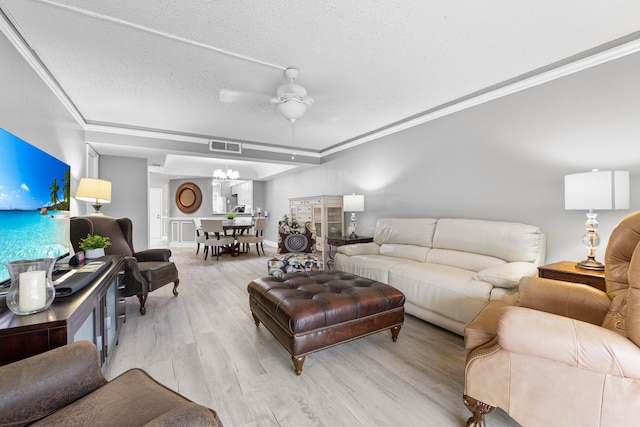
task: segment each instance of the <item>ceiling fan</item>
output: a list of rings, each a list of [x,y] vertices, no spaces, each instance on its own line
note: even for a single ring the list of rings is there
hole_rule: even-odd
[[[309,106],[313,105],[314,101],[312,98],[307,96],[307,92],[305,88],[295,83],[299,73],[297,69],[293,68],[287,68],[284,73],[288,80],[288,82],[278,87],[275,96],[244,92],[228,89],[221,89],[219,95],[220,102],[235,102],[249,100],[258,100],[277,104],[277,108],[284,118],[293,123],[296,120],[303,116]]]

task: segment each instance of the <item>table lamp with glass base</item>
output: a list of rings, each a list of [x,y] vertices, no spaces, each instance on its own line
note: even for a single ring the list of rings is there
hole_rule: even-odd
[[[576,264],[576,267],[583,269],[602,271],[604,270],[604,265],[595,259],[597,249],[600,244],[600,238],[597,233],[597,229],[599,225],[597,221],[597,214],[591,209],[589,213],[586,214],[587,218],[585,225],[586,232],[581,240],[587,249],[587,259],[584,260]]]
[[[565,175],[565,210],[588,210],[587,220],[584,224],[586,232],[581,239],[587,250],[587,259],[576,264],[576,268],[601,271],[606,267],[595,259],[597,248],[600,244],[600,238],[597,233],[598,225],[596,210],[629,209],[629,171],[599,171],[595,169],[590,172]]]

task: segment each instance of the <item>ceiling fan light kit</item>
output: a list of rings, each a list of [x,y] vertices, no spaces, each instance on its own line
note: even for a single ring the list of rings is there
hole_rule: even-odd
[[[287,120],[292,123],[292,154],[291,159],[295,160],[295,122],[305,114],[307,107],[313,105],[314,101],[312,98],[307,96],[307,90],[294,82],[299,73],[297,69],[293,68],[287,68],[284,72],[289,81],[279,86],[276,91],[276,97],[271,97],[270,102],[276,104],[278,112]],[[226,89],[221,89],[219,96],[220,102],[232,102],[249,98],[258,99],[265,99],[265,95],[244,93]]]
[[[252,99],[265,101],[267,98],[271,103],[278,104],[277,109],[280,114],[287,120],[292,122],[302,117],[306,111],[307,107],[313,105],[314,101],[312,98],[307,96],[307,90],[295,82],[299,73],[297,69],[293,68],[287,68],[284,72],[288,82],[279,86],[276,91],[276,96],[267,97],[267,95],[235,91],[228,89],[221,89],[219,96],[220,102],[233,102]]]
[[[291,100],[278,104],[277,108],[280,113],[288,120],[292,122],[302,117],[306,111],[306,105],[293,100]]]

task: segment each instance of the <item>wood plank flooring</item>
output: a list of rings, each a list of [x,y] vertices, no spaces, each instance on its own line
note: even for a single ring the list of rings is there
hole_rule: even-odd
[[[168,285],[148,295],[146,316],[140,316],[136,297],[127,299],[127,320],[104,373],[110,379],[134,367],[143,368],[160,382],[199,403],[216,410],[225,426],[395,426],[464,426],[469,413],[462,401],[465,354],[462,337],[407,315],[397,342],[392,342],[390,332],[386,331],[307,356],[301,377],[295,376],[290,356],[262,325],[256,329],[248,305],[247,285],[252,279],[267,275],[266,263],[275,248],[266,248],[266,256],[257,257],[254,244],[251,252],[235,258],[221,256],[219,261],[195,254],[195,248],[171,248],[180,274],[179,296],[174,298]],[[513,427],[519,425],[498,409],[486,418],[489,427]]]

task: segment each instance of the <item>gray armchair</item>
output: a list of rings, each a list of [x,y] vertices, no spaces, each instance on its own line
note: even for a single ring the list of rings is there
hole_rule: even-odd
[[[107,381],[102,374],[95,345],[88,341],[79,341],[32,357],[0,367],[0,425],[5,426],[69,426],[73,425],[110,426],[223,426],[215,411],[195,403],[157,382],[144,371],[140,369],[129,370],[111,381]]]
[[[129,218],[116,218],[98,215],[72,217],[70,227],[72,244],[75,251],[80,251],[79,242],[89,234],[96,234],[109,238],[111,245],[104,249],[106,255],[124,255],[126,260],[124,282],[124,297],[136,295],[140,302],[140,313],[144,315],[146,311],[145,305],[148,293],[173,282],[173,294],[177,297],[179,281],[178,272],[174,263],[170,261],[171,251],[165,248],[157,249],[150,249],[136,252],[133,247],[133,224]]]

